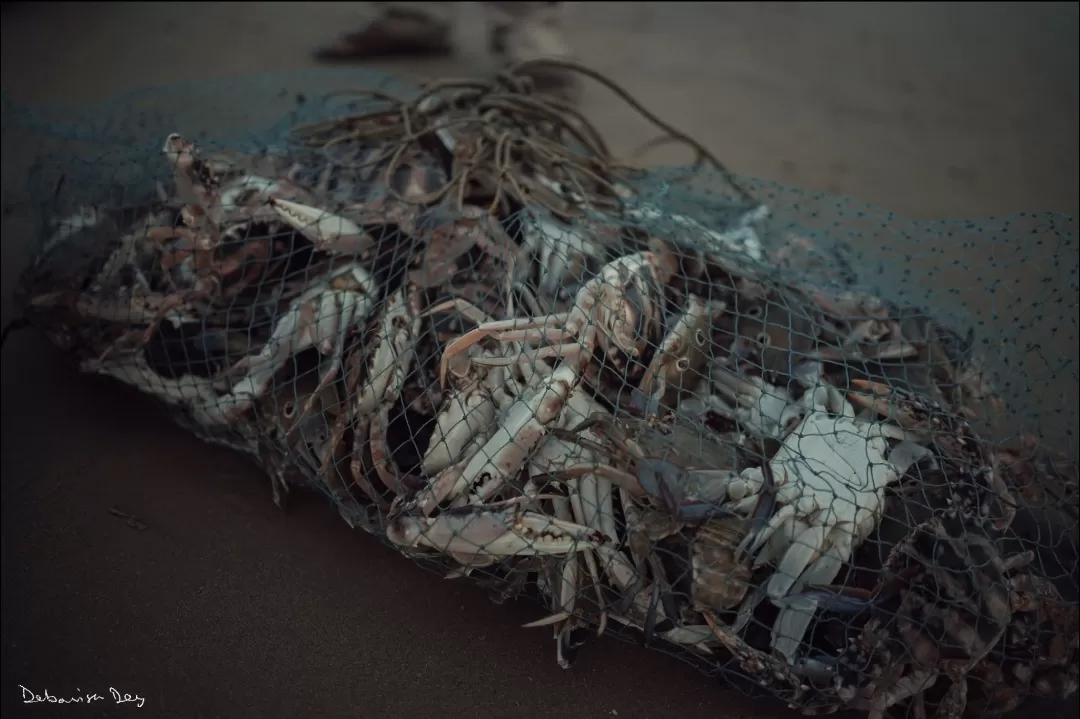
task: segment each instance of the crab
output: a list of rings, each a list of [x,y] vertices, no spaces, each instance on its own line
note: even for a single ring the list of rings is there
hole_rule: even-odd
[[[593,473],[606,479],[631,496],[639,499],[651,498],[664,504],[676,522],[701,522],[716,514],[728,514],[719,507],[727,486],[736,475],[732,469],[738,462],[736,446],[709,435],[705,427],[672,415],[662,418],[617,417],[605,412],[596,412],[570,429],[554,428],[552,434],[591,449],[600,457],[610,457],[607,463],[583,462],[568,466],[560,473],[564,478]],[[603,443],[580,436],[586,430],[605,437]]]
[[[629,532],[628,543],[633,556],[648,566],[652,581],[646,585],[644,574],[619,555],[620,563],[604,565],[614,586],[624,595],[625,611],[639,618],[636,626],[631,619],[615,617],[642,630],[647,639],[658,624],[674,620],[678,613],[666,572],[653,549],[653,543],[679,532],[685,525],[698,525],[690,548],[693,600],[703,607],[728,609],[738,604],[745,593],[750,572],[748,563],[733,550],[748,528],[765,523],[773,510],[772,493],[762,491],[758,508],[750,519],[723,509],[718,503],[734,474],[731,470],[682,467],[669,460],[646,456],[667,454],[675,461],[713,461],[720,467],[730,467],[736,462],[730,446],[701,436],[703,428],[675,420],[617,418],[599,411],[569,430],[552,429],[552,439],[575,440],[579,446],[593,451],[595,461],[582,459],[555,475],[566,482],[578,477],[592,477],[617,491]],[[681,631],[678,625],[658,632],[667,640],[692,643],[700,653],[710,653],[701,632]],[[606,445],[583,435],[588,432],[606,437]],[[607,465],[596,461],[607,457]]]
[[[471,442],[489,434],[498,412],[506,410],[523,388],[518,383],[511,368],[476,364],[463,354],[447,359],[440,366],[440,382],[450,391],[437,416],[435,429],[431,436],[423,460],[423,472],[433,475],[458,461]],[[452,310],[477,325],[493,321],[478,307],[463,298],[454,298],[430,307],[424,312],[425,317]],[[493,351],[486,350],[474,354],[482,359],[497,356]]]
[[[738,607],[747,594],[753,572],[750,566],[739,553],[738,548],[753,526],[753,519],[736,515],[729,517],[711,519],[699,527],[691,543],[691,568],[692,572],[691,597],[697,606],[713,610],[730,610]]]
[[[998,458],[975,433],[966,418],[950,412],[934,401],[898,388],[892,388],[870,380],[853,379],[850,384],[856,389],[865,391],[848,394],[852,401],[876,413],[889,422],[891,436],[928,447],[938,459],[977,476],[984,491],[972,511],[991,523],[995,530],[1003,530],[1011,524],[1016,512],[1016,502],[998,467]]]
[[[776,657],[749,645],[729,627],[715,617],[711,609],[702,613],[707,624],[720,644],[729,651],[744,676],[786,702],[789,708],[798,710],[807,715],[819,715],[832,713],[843,707],[844,703],[835,691],[823,691],[812,685],[806,672],[800,667],[792,667]]]
[[[877,586],[871,591],[835,587],[818,587],[807,592],[822,609],[843,614],[868,616],[860,633],[838,658],[811,657],[809,663],[834,669],[834,687],[851,707],[867,710],[869,719],[881,719],[891,706],[910,699],[917,716],[926,716],[924,692],[944,676],[950,683],[938,705],[937,716],[946,719],[960,719],[966,708],[969,674],[976,670],[983,673],[994,649],[1005,639],[1016,616],[1052,608],[1040,579],[1031,575],[1032,551],[1004,556],[983,523],[974,517],[937,515],[920,524],[891,552]],[[1075,608],[1067,630],[1076,642]],[[1059,595],[1055,606],[1062,606]]]
[[[874,531],[885,508],[885,488],[899,480],[909,467],[890,461],[890,440],[903,441],[908,436],[900,429],[881,422],[870,422],[856,419],[852,406],[834,389],[822,384],[802,396],[806,414],[767,464],[774,479],[778,510],[764,527],[750,532],[740,548],[754,556],[756,567],[776,559],[776,569],[766,585],[767,596],[777,603],[809,584],[827,584],[835,578],[844,562],[849,560],[853,551]],[[810,600],[784,602],[774,625],[773,647],[794,662],[815,608]],[[764,485],[765,474],[762,467],[745,469],[727,485],[728,507],[746,515],[758,507],[758,494]]]
[[[573,338],[577,341],[524,350],[519,356],[486,361],[491,365],[535,364],[537,360],[561,359],[552,372],[538,377],[535,388],[516,398],[502,414],[499,426],[491,437],[460,471],[432,484],[431,490],[421,499],[429,515],[443,499],[467,495],[469,503],[480,504],[487,500],[524,466],[526,459],[547,433],[582,378],[584,369],[596,350],[605,350],[610,357],[623,353],[633,358],[642,355],[640,325],[658,312],[656,295],[670,272],[661,257],[649,251],[614,260],[579,291],[574,306],[569,312],[537,319],[516,319],[484,323],[448,345],[443,354],[444,368],[460,354],[486,337],[493,337],[502,342],[558,341]],[[562,328],[545,328],[552,323],[559,323]]]
[[[976,681],[971,683],[967,703],[968,711],[977,716],[1001,715],[1018,707],[1028,696],[1064,699],[1075,693],[1080,682],[1080,609],[1075,602],[1068,602],[1047,578],[1026,571],[1013,579],[1014,587],[1025,599],[1014,614],[1002,639],[986,657],[972,667],[969,674]]]
[[[246,356],[227,371],[228,376],[244,373],[242,378],[233,383],[228,393],[213,400],[203,411],[210,424],[223,425],[234,420],[249,408],[254,401],[266,393],[276,373],[298,352],[313,346],[330,359],[319,382],[323,387],[335,378],[341,369],[346,338],[351,329],[365,318],[373,303],[375,288],[373,278],[358,265],[350,264],[336,270],[295,299],[283,317],[278,320],[270,337],[257,354]]]

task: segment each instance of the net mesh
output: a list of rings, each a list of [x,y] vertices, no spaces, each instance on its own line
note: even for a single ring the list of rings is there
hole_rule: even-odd
[[[641,171],[615,161],[597,131],[570,106],[532,94],[523,76],[415,87],[373,72],[321,71],[176,86],[135,93],[88,113],[21,106],[4,97],[5,214],[27,221],[29,263],[18,284],[18,309],[89,372],[109,375],[161,400],[176,421],[202,438],[249,454],[267,471],[278,504],[299,489],[323,491],[350,525],[378,536],[430,569],[482,582],[497,602],[525,596],[542,602],[563,665],[589,635],[622,636],[686,659],[709,674],[777,697],[808,714],[847,708],[979,716],[1007,712],[1029,696],[1064,698],[1077,688],[1077,237],[1074,219],[1049,212],[969,220],[911,220],[850,200],[732,176],[702,148],[653,117],[667,141],[683,142],[696,156],[687,167]]]

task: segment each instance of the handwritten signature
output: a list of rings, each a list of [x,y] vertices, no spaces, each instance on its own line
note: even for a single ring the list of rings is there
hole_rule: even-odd
[[[103,696],[97,693],[83,693],[78,688],[76,695],[68,697],[58,697],[50,693],[47,689],[41,694],[35,693],[23,685],[19,685],[22,695],[23,704],[45,703],[58,704],[90,704],[111,699],[116,704],[134,703],[136,707],[142,708],[146,699],[136,694],[123,693],[112,687],[108,688],[109,696]]]

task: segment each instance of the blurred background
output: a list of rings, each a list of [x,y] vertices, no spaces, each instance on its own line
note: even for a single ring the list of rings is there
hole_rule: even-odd
[[[749,702],[661,654],[606,641],[590,644],[569,673],[557,668],[548,631],[518,628],[537,616],[529,607],[492,605],[481,591],[423,573],[369,537],[350,531],[320,498],[297,499],[287,515],[274,508],[262,474],[244,458],[203,445],[169,424],[149,403],[108,382],[81,377],[44,340],[29,332],[6,343],[2,362],[3,668],[0,703],[22,715],[257,717],[394,715],[615,717],[776,717],[781,706]],[[648,108],[700,141],[738,173],[876,203],[907,217],[971,217],[1043,210],[1078,214],[1078,5],[1074,3],[639,3],[567,3],[566,39],[580,60],[623,85]],[[100,101],[132,89],[188,80],[311,66],[311,51],[361,23],[363,3],[4,3],[0,27],[3,89],[21,101],[75,104]],[[652,134],[605,91],[589,84],[580,103],[618,150],[628,150]],[[380,70],[423,77],[489,73],[493,66],[475,33],[465,32],[466,47],[453,59],[367,63]],[[145,696],[146,706],[47,707],[22,705],[18,685],[59,695],[116,689]],[[18,221],[4,214],[4,305],[17,262]],[[145,530],[133,529],[110,508],[138,516]],[[1075,303],[1061,320],[1075,336]],[[5,194],[21,177],[4,170]]]

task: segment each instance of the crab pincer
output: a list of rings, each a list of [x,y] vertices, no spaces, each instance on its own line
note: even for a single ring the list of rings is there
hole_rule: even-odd
[[[277,198],[270,198],[269,203],[283,221],[311,241],[317,250],[337,254],[359,256],[371,250],[376,243],[364,229],[350,219],[315,207]]]

